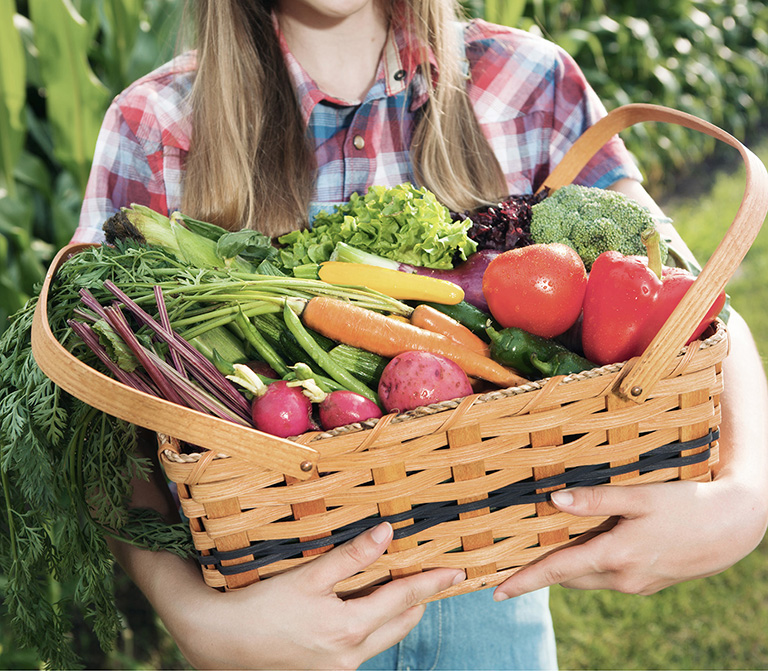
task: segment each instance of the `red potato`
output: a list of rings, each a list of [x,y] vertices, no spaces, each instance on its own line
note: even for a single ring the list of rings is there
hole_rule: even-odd
[[[318,406],[319,417],[322,428],[328,430],[341,426],[374,418],[378,418],[382,416],[381,410],[377,404],[359,394],[345,390],[330,392]]]
[[[287,382],[281,380],[270,384],[264,394],[253,401],[251,407],[254,426],[260,431],[281,437],[297,436],[313,428],[313,424],[311,415],[312,405],[300,386],[288,386]]]
[[[423,351],[408,351],[394,357],[383,370],[378,387],[380,401],[387,412],[403,412],[418,407],[447,400],[463,397],[473,393],[468,377],[456,363],[442,356]]]

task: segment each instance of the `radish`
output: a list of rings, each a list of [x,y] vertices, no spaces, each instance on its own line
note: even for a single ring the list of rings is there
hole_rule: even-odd
[[[264,432],[281,437],[297,436],[313,428],[311,402],[304,393],[301,386],[291,386],[285,381],[279,380],[269,385],[263,395],[254,399],[251,407],[253,423],[256,428]]]
[[[382,413],[378,405],[359,394],[346,390],[337,390],[328,394],[318,407],[320,423],[323,428],[327,430],[353,423],[381,417]]]
[[[408,351],[395,356],[385,367],[380,378],[378,390],[381,402],[387,412],[403,412],[421,406],[462,397],[473,393],[468,377],[456,363],[443,356],[424,351]]]
[[[270,365],[263,361],[254,360],[247,362],[246,365],[259,375],[273,380],[277,380],[281,378],[278,374]]]

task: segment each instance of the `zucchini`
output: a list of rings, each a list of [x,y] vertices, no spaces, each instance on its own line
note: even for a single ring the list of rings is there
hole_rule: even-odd
[[[274,313],[267,313],[265,314],[257,315],[251,318],[252,322],[262,335],[270,344],[273,348],[280,349],[280,336],[287,330],[281,316]]]

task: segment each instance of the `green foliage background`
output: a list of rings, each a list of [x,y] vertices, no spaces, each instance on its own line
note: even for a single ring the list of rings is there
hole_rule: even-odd
[[[74,231],[101,119],[111,98],[132,81],[171,57],[177,49],[182,0],[0,0],[0,326],[28,300],[55,250],[67,243]],[[644,2],[633,0],[587,0],[580,2],[545,0],[465,0],[468,14],[534,31],[557,42],[573,55],[609,109],[628,102],[650,102],[678,108],[714,122],[750,144],[764,128],[763,108],[768,104],[768,5],[757,0],[672,0]],[[102,653],[85,622],[75,622],[74,641],[87,666],[94,668],[183,668],[186,664],[147,606],[118,572],[116,597],[126,625],[115,652]],[[644,171],[650,192],[663,201],[690,182],[690,176],[729,162],[710,139],[675,127],[647,124],[622,134]],[[568,625],[566,666],[599,668],[594,646],[578,636],[600,635],[599,622],[591,630],[583,619],[598,606],[599,618],[615,617],[627,603],[611,594],[588,600],[556,596],[555,615]],[[38,668],[37,653],[15,646],[9,623],[0,619],[0,668]],[[678,659],[670,652],[668,656],[650,656],[647,666],[723,668],[723,658]],[[755,275],[744,291],[765,285],[765,256],[751,258]],[[753,647],[755,666],[737,656],[733,668],[761,668],[768,665],[768,652]],[[639,668],[632,660],[614,658],[605,650],[604,668]],[[751,563],[764,573],[765,552]],[[653,606],[645,606],[644,622],[654,620]],[[744,582],[762,582],[756,572]],[[729,592],[749,587],[729,584]]]

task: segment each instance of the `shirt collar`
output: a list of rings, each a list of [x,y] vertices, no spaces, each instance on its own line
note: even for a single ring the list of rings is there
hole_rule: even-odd
[[[411,86],[413,95],[410,106],[412,111],[426,103],[428,92],[421,71],[422,51],[415,39],[407,30],[402,20],[395,18],[390,28],[377,71],[376,80],[367,95],[366,100],[397,95],[401,93]],[[279,39],[279,43],[292,80],[297,92],[304,121],[306,125],[317,103],[324,102],[344,106],[357,105],[364,101],[342,100],[323,92],[291,52],[275,16],[273,16],[274,25]],[[433,77],[437,77],[437,67],[433,52],[429,50],[428,57]]]

